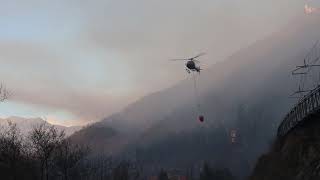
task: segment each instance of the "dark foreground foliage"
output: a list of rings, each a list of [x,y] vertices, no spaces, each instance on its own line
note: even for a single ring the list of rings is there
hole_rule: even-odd
[[[72,175],[78,170],[81,163],[87,155],[89,151],[87,148],[71,143],[65,136],[64,131],[60,132],[54,127],[44,123],[36,126],[25,138],[15,124],[9,122],[8,127],[1,127],[0,136],[0,169],[1,179],[10,180],[30,179],[35,180],[39,179],[43,180],[54,179],[61,179],[65,180],[72,179]]]
[[[211,168],[207,163],[200,170],[197,174],[194,168],[190,170],[170,170],[156,169],[152,172],[148,171],[148,167],[144,166],[142,162],[132,162],[121,160],[116,160],[103,154],[99,155],[93,155],[88,148],[71,142],[65,135],[63,131],[59,131],[53,126],[46,124],[40,124],[34,128],[28,135],[22,135],[20,131],[15,124],[8,122],[8,126],[0,128],[0,179],[3,180],[90,180],[179,180],[191,180],[195,179],[206,180],[233,180],[232,176],[228,170],[219,170]]]
[[[320,122],[316,119],[310,119],[303,124],[294,129],[288,134],[284,137],[276,139],[270,152],[260,157],[252,175],[251,174],[250,180],[316,180],[320,179]]]

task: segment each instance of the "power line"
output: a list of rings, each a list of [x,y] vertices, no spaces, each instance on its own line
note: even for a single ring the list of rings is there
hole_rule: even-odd
[[[296,66],[296,68],[292,71],[292,75],[295,76],[299,76],[298,90],[293,93],[293,94],[289,96],[292,98],[298,98],[300,99],[307,93],[318,87],[320,82],[320,72],[318,71],[313,71],[315,67],[320,67],[320,64],[318,64],[320,59],[320,52],[319,39],[312,47],[306,55],[303,61],[303,65]]]

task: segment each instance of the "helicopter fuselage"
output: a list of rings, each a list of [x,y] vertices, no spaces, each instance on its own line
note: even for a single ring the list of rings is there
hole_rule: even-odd
[[[196,63],[192,60],[191,60],[187,62],[186,65],[186,66],[189,70],[194,71],[200,72],[201,68],[200,70],[200,67],[196,66]]]

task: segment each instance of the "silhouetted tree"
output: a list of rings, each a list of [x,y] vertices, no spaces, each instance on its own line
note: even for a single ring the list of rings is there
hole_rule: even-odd
[[[7,99],[8,99],[10,93],[9,92],[3,84],[0,84],[0,102],[2,102],[6,100]]]
[[[8,128],[1,132],[0,139],[0,161],[2,168],[3,169],[8,171],[4,172],[5,174],[9,174],[9,178],[14,180],[17,179],[17,173],[18,175],[17,168],[18,170],[19,161],[23,159],[23,142],[22,137],[20,132],[15,124],[9,121],[8,124]]]
[[[214,169],[210,167],[208,163],[205,163],[202,170],[200,174],[200,180],[234,180],[234,178],[231,173],[228,169]]]
[[[214,180],[213,177],[214,177],[213,175],[213,171],[211,167],[210,167],[208,163],[204,163],[202,170],[200,173],[200,180]]]
[[[131,165],[129,169],[130,173],[129,172],[130,179],[134,180],[138,180],[142,178],[143,178],[143,167],[141,163],[139,162],[131,162],[130,165]]]
[[[83,147],[75,144],[73,144],[68,140],[63,140],[61,144],[57,148],[55,152],[54,163],[57,168],[62,175],[64,180],[69,180],[69,171],[73,169],[89,152],[89,150],[87,147]]]
[[[120,163],[117,167],[114,168],[113,173],[113,180],[128,180],[129,178],[129,167],[128,163],[124,162]]]
[[[158,176],[158,180],[169,180],[169,178],[167,172],[162,169],[161,170]]]
[[[34,127],[30,134],[30,138],[32,147],[36,157],[37,157],[40,163],[40,168],[41,178],[42,180],[44,179],[48,180],[49,178],[49,164],[56,148],[60,146],[63,141],[65,137],[65,133],[63,131],[59,132],[58,131],[54,126],[49,125],[45,123],[43,123],[39,125],[35,127]]]
[[[213,179],[216,180],[234,180],[234,178],[231,173],[228,169],[215,169],[213,172]]]

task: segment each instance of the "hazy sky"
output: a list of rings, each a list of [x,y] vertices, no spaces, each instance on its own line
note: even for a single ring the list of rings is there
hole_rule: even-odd
[[[204,68],[221,60],[236,51],[278,30],[296,17],[302,15],[305,1],[301,0],[132,0],[57,0],[53,1],[37,0],[0,0],[0,80],[12,91],[12,96],[9,101],[0,104],[0,116],[47,117],[49,121],[66,125],[81,124],[98,120],[119,110],[129,103],[149,93],[166,88],[185,78],[185,72],[182,62],[169,62],[168,59],[195,55],[200,52],[208,52],[203,59]]]

